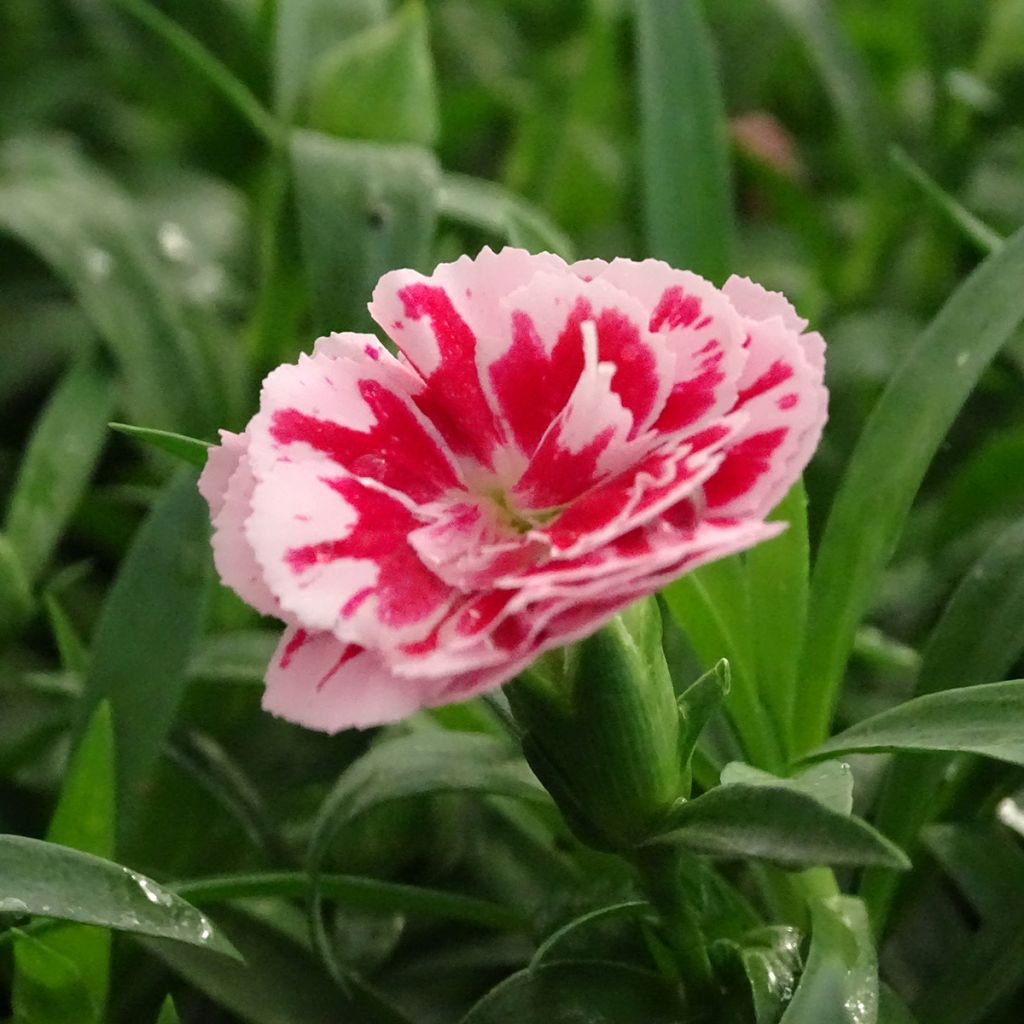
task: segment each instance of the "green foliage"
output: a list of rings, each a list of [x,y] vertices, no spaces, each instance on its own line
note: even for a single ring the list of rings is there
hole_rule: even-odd
[[[121,0],[63,5],[7,0],[0,12],[0,554],[0,1007],[17,1024],[221,1021],[262,1024],[719,1020],[730,1024],[1012,1024],[1024,997],[1024,857],[1021,853],[1024,575],[1024,289],[1021,2],[596,0],[571,5],[532,0]],[[520,734],[501,695],[433,711],[375,735],[314,736],[260,711],[261,680],[278,632],[211,582],[208,517],[194,482],[218,427],[238,430],[257,406],[259,376],[330,330],[374,330],[365,308],[378,275],[399,265],[425,269],[487,243],[584,256],[656,256],[721,280],[734,271],[781,290],[827,339],[831,421],[817,458],[772,516],[790,525],[775,540],[687,575],[663,591],[664,638],[647,618],[634,658],[604,637],[585,648],[564,718],[578,726],[575,745]],[[626,840],[607,841],[637,787],[655,794]]]

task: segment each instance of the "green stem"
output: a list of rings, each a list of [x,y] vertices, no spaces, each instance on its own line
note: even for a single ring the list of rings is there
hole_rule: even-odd
[[[670,847],[657,846],[637,849],[632,858],[649,900],[659,913],[665,936],[673,953],[685,987],[690,1007],[701,1016],[713,1006],[715,986],[705,941],[696,912],[684,896],[680,882],[680,853]]]

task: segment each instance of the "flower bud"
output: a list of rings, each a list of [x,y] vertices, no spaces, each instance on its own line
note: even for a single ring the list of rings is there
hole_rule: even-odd
[[[505,689],[514,715],[524,732],[523,745],[529,763],[558,804],[571,828],[582,841],[601,849],[622,852],[642,842],[682,791],[679,718],[673,688],[662,648],[660,612],[653,597],[634,603],[592,636],[546,655]]]

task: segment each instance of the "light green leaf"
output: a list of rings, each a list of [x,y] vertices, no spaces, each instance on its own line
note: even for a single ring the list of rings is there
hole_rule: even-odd
[[[113,422],[108,424],[110,429],[148,444],[200,469],[205,466],[209,450],[212,446],[212,443],[172,432]]]
[[[13,1013],[12,1024],[98,1024],[101,1018],[93,997],[75,963],[50,945],[21,930],[15,929],[15,972],[12,988],[11,1002]]]
[[[421,0],[410,0],[392,18],[345,39],[321,57],[313,71],[309,86],[308,127],[340,137],[433,146],[439,130],[439,114],[433,59],[430,50],[426,12]]]
[[[834,896],[815,903],[811,907],[813,927],[811,944],[806,965],[793,998],[779,1024],[871,1024],[876,1020],[878,1003],[877,960],[866,913],[860,901],[847,896]]]
[[[337,43],[386,18],[388,7],[386,0],[346,0],[345,4],[332,0],[288,0],[275,5],[276,18],[274,56],[274,107],[280,117],[290,121],[293,117],[311,68],[315,67],[320,57]]]
[[[676,1024],[681,1020],[681,1006],[671,984],[658,976],[625,964],[592,962],[564,962],[522,971],[505,980],[487,995],[462,1019],[461,1024],[574,1024],[584,1021],[600,1024]]]
[[[788,522],[788,527],[781,535],[752,548],[745,555],[758,692],[781,738],[786,754],[792,747],[793,719],[799,712],[796,702],[797,678],[806,625],[809,578],[809,549],[806,496],[802,481],[798,481],[769,517],[770,520]]]
[[[724,701],[730,690],[730,669],[728,661],[723,659],[686,689],[678,700],[680,719],[680,758],[684,765],[688,763],[701,733],[708,722]]]
[[[82,363],[69,372],[55,391],[37,421],[20,466],[8,509],[4,529],[29,579],[36,579],[49,561],[65,527],[81,498],[101,453],[105,437],[105,425],[113,406],[112,386],[108,376],[92,363]]]
[[[466,175],[447,173],[442,176],[437,202],[440,215],[489,233],[512,244],[521,246],[532,252],[549,251],[569,260],[574,259],[572,242],[542,211],[514,193],[494,183]]]
[[[30,582],[16,552],[5,535],[0,532],[0,645],[14,637],[30,618],[34,607]]]
[[[854,782],[852,772],[847,764],[837,761],[829,761],[822,764],[809,767],[788,778],[781,778],[746,764],[733,762],[724,767],[721,777],[722,786],[740,783],[750,785],[780,786],[811,796],[832,811],[844,815],[850,815],[852,811]]]
[[[156,1024],[180,1024],[180,1020],[178,1015],[172,998],[168,995],[162,1005]]]
[[[726,118],[712,40],[697,0],[640,0],[636,5],[636,32],[643,187],[646,240],[649,253],[677,267],[693,270],[721,284],[732,270],[734,220]]]
[[[878,582],[898,540],[913,499],[930,462],[958,412],[984,370],[1024,316],[1024,290],[1016,286],[1024,272],[1024,231],[1020,231],[961,285],[910,350],[875,407],[858,442],[829,515],[813,573],[808,630],[797,703],[804,708],[796,750],[802,753],[827,737],[838,688],[860,620],[877,589]]]
[[[978,754],[1024,766],[1024,679],[962,688],[916,698],[861,722],[823,744],[808,756],[816,759],[841,753],[903,751],[922,751]]]
[[[313,292],[316,329],[321,332],[372,329],[366,306],[379,277],[388,270],[401,267],[424,269],[429,265],[437,213],[436,202],[439,174],[437,162],[429,151],[415,147],[340,140],[318,133],[302,131],[292,135],[291,154],[303,254]]]
[[[802,968],[800,931],[788,926],[761,927],[744,935],[737,941],[718,941],[710,949],[717,975],[725,980],[727,995],[743,993],[734,1003],[734,1016],[745,1021],[753,1009],[753,1024],[776,1024],[793,993]]]
[[[146,935],[162,937],[235,956],[233,948],[218,932],[208,918],[185,901],[155,882],[116,863],[51,843],[13,835],[0,835],[0,905],[9,912],[26,913]]]
[[[130,831],[167,733],[173,722],[186,681],[186,668],[195,647],[203,621],[210,574],[208,510],[197,492],[194,473],[188,472],[170,484],[137,533],[104,604],[95,634],[90,668],[86,683],[86,708],[90,710],[102,700],[108,700],[113,713],[117,752],[118,800],[120,835]]]
[[[59,799],[47,833],[47,841],[110,860],[115,853],[115,776],[113,730],[109,706],[101,702],[69,763]],[[70,925],[52,930],[46,937],[47,946],[73,963],[98,1015],[102,1017],[106,1004],[109,980],[111,938],[109,932],[86,926]]]
[[[898,848],[864,821],[829,810],[819,800],[796,789],[745,782],[719,786],[693,800],[679,803],[663,821],[660,833],[647,842],[680,845],[695,852],[730,858],[759,858],[793,868],[821,865],[882,866],[907,869],[909,862]]]

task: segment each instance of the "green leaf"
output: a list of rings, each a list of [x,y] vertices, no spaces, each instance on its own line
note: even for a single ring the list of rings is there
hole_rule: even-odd
[[[107,375],[91,363],[82,363],[69,372],[55,391],[37,421],[19,468],[4,526],[6,534],[30,580],[35,580],[48,563],[66,525],[82,496],[101,453],[105,437],[105,425],[113,405],[112,387]]]
[[[186,668],[194,650],[203,621],[210,574],[207,508],[197,492],[194,473],[186,473],[170,484],[137,533],[105,601],[95,633],[85,698],[86,713],[106,698],[113,712],[117,752],[118,799],[120,835],[130,832],[186,683]]]
[[[873,177],[884,164],[884,118],[882,108],[871,88],[869,76],[836,20],[833,0],[770,0],[803,40],[828,92],[848,136],[853,154],[865,176]]]
[[[384,19],[388,10],[387,0],[346,0],[345,4],[333,0],[290,0],[275,5],[274,11],[276,15],[274,49],[274,106],[280,117],[290,121],[293,117],[311,68],[316,66],[321,56],[339,42]]]
[[[719,941],[709,949],[718,974],[725,976],[727,996],[738,989],[743,993],[733,1014],[745,1021],[751,1007],[753,1011],[753,1024],[776,1024],[793,993],[802,968],[800,932],[792,926],[761,927],[744,935],[740,941]]]
[[[813,927],[811,944],[806,965],[793,998],[779,1024],[868,1024],[876,1020],[878,1001],[877,961],[866,912],[859,900],[844,896],[834,896],[814,903],[811,908]]]
[[[788,522],[788,527],[781,535],[754,547],[745,554],[752,625],[754,656],[758,692],[781,738],[785,754],[791,750],[794,716],[800,712],[796,703],[797,678],[806,625],[809,578],[809,549],[806,496],[802,481],[798,481],[769,516],[770,520]]]
[[[279,144],[282,134],[279,124],[244,83],[237,78],[226,65],[192,35],[160,10],[145,0],[111,0],[114,4],[137,19],[157,35],[190,67],[210,83],[251,127],[273,145]]]
[[[344,772],[321,807],[310,841],[307,868],[316,881],[311,906],[313,936],[325,963],[333,963],[330,941],[324,929],[321,908],[325,893],[321,886],[321,868],[335,834],[367,811],[398,800],[458,792],[507,796],[522,800],[547,802],[547,797],[521,761],[505,743],[484,735],[440,731],[405,735],[377,745],[356,761]]]
[[[15,973],[12,987],[11,1004],[13,1012],[12,1024],[98,1024],[101,1018],[93,997],[74,962],[47,944],[19,929],[15,929]]]
[[[178,1015],[172,998],[168,995],[162,1005],[156,1024],[180,1024],[180,1019]]]
[[[816,759],[840,753],[906,751],[921,751],[980,754],[1024,767],[1024,679],[963,688],[919,697],[863,721],[821,745],[808,756]]]
[[[0,645],[15,636],[30,618],[34,607],[30,582],[17,554],[6,536],[0,532]]]
[[[167,431],[158,430],[121,423],[112,422],[107,424],[110,429],[148,444],[200,469],[205,466],[209,450],[213,445],[209,442]]]
[[[967,209],[952,195],[944,189],[901,147],[893,146],[890,150],[890,158],[894,166],[904,174],[923,194],[934,208],[940,212],[953,224],[985,255],[994,252],[1002,246],[1004,239]]]
[[[549,251],[570,261],[574,258],[572,241],[542,211],[518,195],[492,182],[462,174],[444,173],[437,199],[439,212],[442,216],[492,234],[498,238],[527,249],[532,252]]]
[[[250,1024],[337,1024],[350,1021],[360,1024],[411,1024],[407,1019],[366,988],[358,979],[351,979],[352,996],[347,996],[309,955],[307,951],[248,915],[225,909],[218,915],[224,930],[244,958],[244,962],[206,955],[200,950],[188,946],[151,939],[143,939],[140,943],[195,989]]]
[[[451,892],[357,876],[321,875],[317,879],[320,895],[353,910],[383,913],[419,914],[429,917],[462,922],[484,928],[502,930],[521,930],[525,922],[517,911],[499,904]],[[192,903],[200,906],[256,897],[299,897],[309,895],[314,880],[309,874],[294,872],[275,872],[249,875],[230,875],[177,883],[170,888]]]
[[[115,854],[115,765],[112,724],[109,705],[101,702],[69,762],[59,800],[47,832],[47,841],[110,860]],[[109,980],[111,942],[109,932],[86,926],[71,925],[50,931],[45,940],[49,948],[75,965],[98,1015],[102,1017],[106,1004]]]
[[[312,73],[309,88],[308,126],[331,135],[387,142],[404,142],[429,147],[435,144],[440,125],[433,59],[430,50],[426,12],[420,0],[411,0],[392,17],[342,41],[321,58]]]
[[[461,1024],[575,1024],[582,1021],[595,1024],[676,1024],[681,1020],[681,1007],[671,984],[656,975],[619,963],[565,962],[522,971],[505,980],[487,995],[462,1019]]]
[[[723,785],[742,784],[782,787],[803,793],[814,798],[830,810],[843,815],[850,815],[852,811],[854,782],[852,772],[847,764],[837,761],[831,761],[809,767],[788,778],[781,778],[746,764],[735,762],[726,765],[722,772],[721,781]]]
[[[68,146],[48,141],[22,139],[7,143],[0,151],[0,232],[12,235],[41,258],[66,283],[119,365],[125,405],[133,418],[162,427],[212,427],[217,411],[216,374],[206,365],[195,323],[169,282],[158,251],[156,239],[121,189]]]
[[[706,725],[725,699],[731,687],[729,662],[723,659],[686,689],[680,697],[678,703],[680,718],[680,759],[684,765],[688,765],[699,737]]]
[[[915,1018],[900,998],[884,982],[880,987],[877,1024],[919,1024]]]
[[[727,126],[712,40],[697,0],[639,0],[636,6],[636,33],[646,247],[650,254],[680,268],[690,269],[721,284],[732,270],[734,221]]]
[[[426,269],[430,261],[437,214],[436,203],[440,170],[431,152],[416,147],[341,140],[303,130],[292,135],[291,154],[303,254],[314,297],[315,327],[317,331],[370,329],[372,324],[366,306],[379,277],[388,270],[401,267]]]
[[[724,657],[730,665],[730,689],[726,699],[726,708],[749,760],[769,769],[779,769],[785,764],[779,732],[769,714],[756,680],[756,668],[752,646],[754,635],[747,571],[741,556],[732,556],[701,567],[675,581],[662,591],[662,596],[670,612],[685,632],[700,661],[708,668]]]
[[[228,955],[236,955],[232,946],[217,931],[208,918],[185,901],[152,880],[111,861],[55,844],[14,835],[0,835],[0,905],[8,912],[26,913],[141,934],[171,939]]]
[[[535,970],[546,961],[555,960],[554,951],[579,932],[595,924],[621,918],[630,919],[640,918],[651,913],[651,906],[647,901],[634,900],[617,903],[590,911],[575,918],[553,932],[539,945],[530,962],[530,969]]]
[[[972,683],[987,683],[1002,679],[1024,649],[1024,634],[1019,627],[1024,614],[1024,521],[1010,526],[978,559],[955,590],[925,645],[917,685],[919,693],[947,692]],[[936,814],[949,758],[917,755],[896,756],[890,764],[874,818],[880,829],[897,843],[910,847],[922,827]],[[899,881],[889,874],[869,870],[862,879],[861,890],[877,929],[883,925]]]
[[[912,347],[874,408],[849,463],[826,524],[812,579],[808,632],[797,704],[806,710],[801,716],[796,751],[802,753],[827,737],[838,688],[860,620],[877,590],[878,581],[893,551],[922,478],[950,425],[984,370],[1024,316],[1024,290],[1015,285],[1024,273],[1024,231],[1020,231],[961,285]]]
[[[662,824],[660,833],[648,842],[655,844],[677,844],[695,852],[730,858],[759,857],[791,868],[821,865],[882,866],[907,869],[910,865],[901,850],[861,819],[831,811],[817,799],[796,789],[745,782],[722,785],[693,800],[676,805]]]

